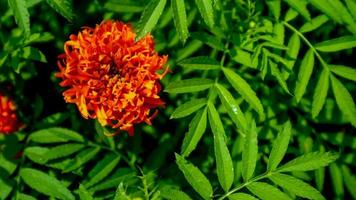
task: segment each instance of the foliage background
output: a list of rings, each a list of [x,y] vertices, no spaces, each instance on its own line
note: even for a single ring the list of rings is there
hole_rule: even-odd
[[[353,49],[356,45],[356,2],[352,0],[253,0],[198,0],[194,1],[174,0],[110,0],[106,1],[34,0],[0,0],[0,44],[0,78],[1,90],[16,99],[19,114],[26,127],[13,135],[0,135],[0,199],[215,199],[294,199],[298,198],[321,199],[356,199],[356,180],[354,176],[356,139],[354,135],[356,122],[356,110],[354,102],[356,74]],[[57,56],[63,51],[63,44],[71,33],[77,33],[82,26],[94,26],[105,19],[121,20],[134,26],[140,38],[150,31],[154,35],[157,52],[169,55],[169,66],[172,72],[161,81],[165,90],[162,94],[166,104],[151,126],[137,125],[134,137],[129,137],[124,133],[114,137],[106,137],[104,133],[108,131],[93,120],[83,120],[74,105],[65,104],[61,94],[63,89],[58,86],[59,81],[55,77]]]

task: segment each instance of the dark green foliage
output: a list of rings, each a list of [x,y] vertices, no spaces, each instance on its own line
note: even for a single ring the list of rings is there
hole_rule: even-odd
[[[17,104],[20,118],[26,126],[20,131],[11,135],[0,134],[0,199],[86,199],[143,199],[147,200],[167,199],[178,200],[201,199],[233,200],[276,199],[356,199],[355,153],[356,149],[356,109],[355,105],[356,81],[355,55],[356,39],[356,2],[352,0],[185,0],[97,0],[81,1],[61,0],[0,0],[0,92],[6,92],[14,98]],[[170,72],[162,81],[162,96],[166,103],[150,126],[142,124],[135,127],[135,135],[130,138],[125,132],[113,137],[106,136],[113,131],[102,127],[96,121],[83,119],[74,105],[65,104],[61,94],[64,90],[58,86],[59,80],[55,78],[57,57],[63,50],[63,44],[71,33],[77,33],[82,26],[93,26],[106,19],[120,20],[132,25],[136,31],[138,40],[150,32],[155,40],[155,48],[160,54],[168,55]]]

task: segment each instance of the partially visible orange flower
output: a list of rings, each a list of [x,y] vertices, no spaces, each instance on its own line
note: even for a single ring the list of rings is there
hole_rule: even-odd
[[[16,107],[14,101],[8,97],[0,93],[0,134],[10,134],[19,130],[22,126],[17,117],[16,111]]]
[[[165,104],[158,95],[161,89],[159,81],[166,73],[167,69],[160,75],[157,70],[162,70],[167,61],[167,56],[159,56],[154,49],[154,42],[152,36],[149,34],[135,43],[135,34],[131,26],[118,21],[105,21],[98,25],[94,28],[86,27],[76,35],[70,35],[70,40],[66,41],[64,45],[65,54],[60,54],[58,64],[60,71],[55,75],[63,80],[60,85],[68,88],[63,94],[66,102],[76,104],[82,116],[87,119],[90,118],[97,119],[102,126],[109,126],[113,128],[128,131],[132,136],[134,124],[144,122],[151,125],[151,119],[156,115],[157,110],[152,113],[152,109]]]

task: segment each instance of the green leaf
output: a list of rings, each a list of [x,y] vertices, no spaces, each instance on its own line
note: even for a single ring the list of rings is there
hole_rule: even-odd
[[[191,37],[195,39],[199,40],[211,47],[218,50],[223,51],[224,51],[225,48],[224,45],[217,37],[204,32],[193,32],[192,34],[191,32]]]
[[[343,178],[346,188],[349,192],[353,198],[354,199],[356,199],[356,187],[355,189],[356,181],[356,177],[352,174],[350,169],[345,165],[344,164],[341,168],[343,176]]]
[[[333,133],[327,132],[319,134],[320,138],[323,140],[325,140],[330,143],[336,145],[343,146],[344,148],[349,147],[353,149],[356,149],[356,137],[352,137],[354,136],[350,134],[345,134],[344,132],[340,131],[339,132]]]
[[[282,200],[291,200],[291,198],[287,195],[275,187],[269,184],[262,182],[253,182],[248,185],[247,186],[248,190],[250,191],[258,197],[263,200],[277,200],[275,199]]]
[[[94,185],[102,180],[110,174],[115,168],[119,162],[120,161],[120,157],[116,154],[108,154],[101,160],[96,164],[94,168],[90,171],[88,175],[88,179],[89,181],[85,183],[84,184],[85,187],[88,188]]]
[[[13,71],[14,71],[18,74],[20,74],[22,70],[24,67],[24,65],[21,65],[20,61],[19,50],[19,49],[16,50],[11,52],[11,57],[10,66],[12,67]]]
[[[257,131],[256,124],[254,120],[251,120],[249,130],[247,131],[245,140],[244,144],[244,148],[242,152],[242,168],[243,166],[242,172],[242,176],[245,182],[247,182],[252,176],[255,170],[257,159],[258,152],[257,135]]]
[[[83,185],[80,185],[79,188],[78,192],[79,196],[79,199],[82,200],[94,200],[94,198],[92,196]]]
[[[287,59],[289,59],[286,64],[287,69],[290,70],[288,71],[284,71],[283,76],[286,80],[287,79],[289,75],[293,68],[299,52],[300,48],[300,39],[299,37],[296,33],[292,35],[288,43],[288,50],[286,51],[286,55]]]
[[[262,119],[264,119],[265,118],[263,106],[262,105],[256,94],[245,80],[236,73],[230,69],[227,68],[223,68],[224,75],[237,92],[252,106],[252,108],[256,110],[259,114]]]
[[[203,45],[203,43],[201,41],[197,40],[191,40],[193,41],[189,41],[184,47],[184,48],[177,50],[177,57],[176,61],[181,60],[190,56],[200,49]]]
[[[47,153],[49,149],[47,148],[35,146],[33,147],[27,147],[24,152],[24,155],[31,160],[36,163],[40,164],[44,164],[48,161],[43,156]]]
[[[257,68],[257,66],[252,62],[251,55],[249,52],[239,48],[235,47],[236,48],[231,50],[231,54],[233,61],[234,61],[243,65],[253,68]]]
[[[293,176],[282,174],[277,173],[269,177],[274,183],[296,195],[307,199],[318,200],[323,200],[325,199],[318,190],[317,190],[308,184],[298,179],[293,177]]]
[[[167,10],[163,12],[161,17],[160,17],[159,21],[156,26],[157,29],[163,29],[170,25],[173,19],[173,11],[172,6],[168,8],[167,9]],[[169,38],[169,42],[168,40],[166,44],[162,44],[162,46],[164,46],[171,47],[179,44],[179,36],[176,29],[176,31],[170,33]],[[190,26],[191,24],[191,13],[189,13],[189,15],[187,18],[187,25]],[[184,46],[184,45],[185,44],[181,45]],[[171,4],[173,3],[172,1]],[[140,3],[142,3],[141,1]]]
[[[97,133],[101,139],[102,140],[112,149],[115,149],[116,148],[115,141],[114,137],[109,137],[106,135],[104,134],[110,134],[110,130],[107,130],[107,128],[100,125],[100,124],[96,119],[95,121],[95,129]]]
[[[324,187],[325,177],[325,168],[320,168],[316,170],[315,171],[315,176],[316,188],[320,191],[322,191]]]
[[[348,11],[348,10],[340,0],[335,0],[331,1],[328,1],[335,11],[338,11],[336,12],[335,12],[341,20],[342,21],[341,23],[346,25],[346,27],[354,36],[356,33],[356,23],[352,16]]]
[[[264,57],[266,56],[268,55],[266,55],[264,50],[265,50],[262,45],[257,45],[255,49],[254,50],[252,57],[249,54],[251,53],[246,53],[247,59],[245,57],[244,61],[245,59],[248,63],[248,59],[251,59],[252,58],[251,62],[252,62],[250,67],[255,68],[259,65],[260,62],[262,66],[264,61]],[[260,60],[260,55],[262,54],[262,61],[258,61]],[[264,67],[259,67],[261,71],[262,71],[261,68],[263,68]],[[263,52],[263,55],[262,53],[260,52]],[[240,61],[239,63],[241,63]]]
[[[226,88],[219,84],[217,84],[216,87],[221,101],[227,111],[228,114],[233,122],[236,123],[237,127],[242,130],[243,134],[247,129],[247,120],[246,120],[244,115],[241,110],[238,103],[237,102],[231,94]]]
[[[285,15],[285,17],[284,21],[287,22],[288,22],[294,19],[298,16],[299,13],[292,8],[290,8]]]
[[[330,17],[334,20],[339,23],[342,23],[342,20],[338,14],[330,3],[330,1],[326,0],[309,0],[309,4],[310,2],[313,6],[314,7],[318,9]]]
[[[184,0],[172,0],[172,5],[171,3],[173,14],[174,23],[179,35],[180,39],[184,45],[184,43],[185,43],[189,33],[188,30],[187,20],[186,11]]]
[[[89,161],[95,158],[95,157],[98,153],[100,150],[100,148],[96,147],[97,148],[90,147],[92,148],[88,148],[82,151],[72,160],[68,163],[66,167],[63,171],[65,172],[69,172],[74,170],[80,167]]]
[[[267,50],[264,49],[263,48],[264,52],[268,52],[268,56],[272,59],[273,59],[275,63],[280,63],[284,65],[284,66],[288,66],[288,61],[290,61],[286,59],[277,54],[273,53],[269,53]]]
[[[347,66],[339,65],[329,65],[329,69],[334,73],[344,78],[354,81],[356,81],[356,69]]]
[[[262,45],[264,47],[269,47],[281,50],[286,50],[288,49],[285,45],[274,42],[263,42]]]
[[[220,69],[220,63],[214,59],[206,56],[197,56],[199,57],[194,57],[183,60],[178,63],[178,65],[191,69],[202,70],[216,70]]]
[[[277,171],[281,172],[294,171],[305,171],[314,170],[323,167],[327,166],[329,163],[333,162],[338,158],[338,154],[327,152],[313,152],[301,156],[293,160],[278,168]]]
[[[27,8],[26,1],[27,0],[8,0],[9,6],[14,14],[15,20],[16,22],[22,30],[24,32],[25,36],[29,36],[30,34],[30,16]]]
[[[17,200],[35,200],[37,199],[29,195],[23,193],[19,193],[17,196]]]
[[[45,63],[47,63],[46,57],[45,56],[41,51],[36,48],[27,46],[27,47],[22,48],[20,51],[20,57],[31,60],[37,61]]]
[[[311,113],[313,118],[317,117],[323,106],[325,102],[327,95],[329,87],[329,75],[330,73],[328,69],[323,69],[323,70],[321,73],[315,89],[313,98],[312,107]]]
[[[104,8],[110,11],[116,12],[119,13],[132,13],[141,12],[144,10],[144,6],[138,1],[122,0],[119,1],[115,0],[109,0],[104,4]]]
[[[304,94],[306,90],[308,84],[314,67],[314,54],[312,50],[310,48],[304,57],[301,63],[301,66],[298,75],[298,77],[294,93],[296,101],[299,102]]]
[[[72,199],[74,200],[75,198],[72,194],[66,187],[62,185],[62,183],[55,178],[47,174],[35,169],[28,168],[24,168],[20,170],[20,175],[23,181],[29,186],[35,190],[43,194],[60,199],[69,200],[67,199]]]
[[[165,88],[165,92],[172,93],[183,93],[196,92],[208,89],[209,88],[213,85],[214,81],[209,79],[201,78],[194,78],[190,79],[187,79],[174,82],[168,85],[166,89]]]
[[[0,52],[0,67],[2,67],[6,61],[9,56],[10,55],[6,52]]]
[[[354,19],[356,19],[356,2],[353,0],[345,0],[347,7],[350,12],[353,16]]]
[[[285,32],[285,28],[282,23],[276,23],[273,27],[273,41],[277,43],[278,44],[283,45],[284,43]]]
[[[183,104],[176,108],[174,112],[173,113],[172,112],[171,119],[176,118],[180,118],[185,117],[195,112],[201,108],[206,105],[207,100],[204,98],[200,99],[194,99]]]
[[[47,4],[51,7],[58,13],[71,22],[74,18],[72,2],[71,0],[46,0]]]
[[[27,8],[31,8],[35,6],[41,2],[43,1],[41,0],[27,0],[26,3]]]
[[[229,200],[258,200],[258,199],[248,194],[244,193],[236,193],[232,194],[228,196]]]
[[[306,23],[301,27],[299,31],[302,33],[305,33],[310,32],[318,28],[327,22],[330,19],[325,15],[320,15],[312,19]]]
[[[60,124],[64,121],[69,117],[69,113],[67,112],[59,112],[47,116],[42,119],[35,124],[34,125],[35,128],[37,129],[41,129],[46,128],[53,127]]]
[[[204,199],[211,199],[213,192],[212,187],[209,181],[201,171],[196,167],[181,156],[177,154],[175,154],[176,160],[176,162],[179,168],[183,173],[186,179],[196,192],[198,192],[203,198]]]
[[[22,147],[17,139],[11,140],[12,137],[8,135],[0,134],[0,145],[2,149],[0,155],[1,170],[0,171],[0,180],[2,176],[3,178],[7,177],[12,174],[13,174],[17,167],[18,163],[14,162],[15,153],[21,151]],[[7,142],[5,146],[3,142]],[[9,139],[4,139],[7,138]]]
[[[69,143],[67,144],[59,145],[55,147],[48,149],[42,156],[43,159],[47,161],[59,158],[65,157],[71,155],[84,148],[86,146],[83,144],[73,144]]]
[[[110,178],[106,178],[105,180],[98,184],[94,186],[89,189],[90,192],[94,192],[101,191],[114,188],[118,188],[116,187],[121,183],[123,183],[133,185],[137,183],[137,175],[134,170],[133,170],[129,168],[124,168],[120,167]]]
[[[55,38],[54,37],[51,33],[47,32],[42,32],[40,33],[36,33],[32,34],[24,41],[24,45],[28,45],[38,43],[42,43],[51,41]]]
[[[191,200],[191,198],[185,193],[178,189],[172,188],[174,187],[164,186],[160,191],[162,197],[169,200]]]
[[[330,177],[332,181],[333,189],[335,193],[336,197],[343,199],[344,194],[343,177],[340,169],[337,165],[336,163],[331,163],[329,167],[330,173]]]
[[[127,194],[126,187],[125,189],[123,183],[120,183],[118,187],[117,188],[115,196],[113,200],[131,200],[130,196]]]
[[[334,52],[346,49],[350,49],[356,47],[356,36],[344,36],[342,37],[324,41],[315,45],[315,48],[320,51],[325,52]]]
[[[153,29],[157,23],[164,9],[166,4],[166,0],[153,0],[149,2],[149,3],[145,8],[139,22],[139,24],[137,32],[136,41],[140,40],[140,39],[153,30]]]
[[[207,109],[205,109],[198,112],[197,113],[189,125],[189,130],[184,139],[181,151],[182,156],[187,157],[196,147],[206,129],[207,119]]]
[[[7,179],[0,177],[0,197],[1,199],[5,199],[9,196],[13,189],[16,183],[15,181],[11,179]]]
[[[63,173],[64,168],[65,170],[66,168],[71,161],[71,159],[69,158],[67,158],[62,160],[56,161],[54,161],[47,163],[47,167],[48,166],[52,168],[61,170]],[[73,173],[75,173],[79,172],[79,170],[75,172]]]
[[[292,0],[285,0],[285,2],[286,2],[299,13],[307,20],[310,20],[310,14],[308,10],[307,9],[307,2],[304,0],[296,0],[298,1]]]
[[[195,0],[195,2],[204,21],[211,29],[214,25],[214,11],[212,5],[212,0]]]
[[[233,182],[234,176],[233,166],[231,157],[228,149],[226,143],[226,137],[224,128],[218,113],[214,105],[210,102],[208,104],[208,110],[210,126],[214,136],[214,147],[217,169],[217,173],[220,184],[225,191],[227,192],[230,188]]]
[[[355,104],[351,95],[346,88],[338,79],[333,76],[331,76],[332,88],[336,101],[337,104],[340,109],[346,116],[349,119],[353,126],[356,126],[356,109]]]
[[[264,80],[267,73],[269,61],[269,59],[267,55],[268,54],[263,54],[261,64],[261,70],[260,68],[261,72],[262,80]]]
[[[267,170],[272,171],[276,169],[283,158],[287,150],[288,146],[291,136],[292,133],[291,130],[292,129],[290,121],[287,121],[283,126],[279,132],[277,138],[274,140],[272,149],[269,157]]]
[[[63,128],[58,127],[54,127],[54,128],[43,129],[35,132],[30,135],[30,140],[37,143],[51,143],[66,142],[70,141],[83,142],[85,141],[83,137],[77,133],[71,130]]]
[[[267,0],[266,2],[269,9],[272,13],[275,19],[278,20],[280,16],[281,12],[281,0]]]
[[[286,82],[279,69],[280,68],[278,68],[276,63],[270,60],[269,59],[269,63],[271,68],[271,72],[273,76],[277,78],[278,83],[280,84],[282,88],[286,93],[291,94],[289,90]]]

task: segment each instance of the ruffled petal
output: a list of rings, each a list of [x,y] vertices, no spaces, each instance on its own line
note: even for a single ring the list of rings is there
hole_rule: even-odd
[[[167,56],[160,56],[154,49],[154,44],[153,37],[149,34],[140,40],[135,42],[136,35],[130,25],[124,23],[119,21],[111,21],[109,20],[95,26],[95,28],[85,27],[76,35],[72,34],[69,39],[64,45],[64,53],[58,57],[58,63],[59,71],[55,76],[63,80],[59,84],[67,89],[62,93],[67,103],[75,103],[84,118],[88,118],[97,119],[102,126],[109,126],[115,129],[126,131],[132,136],[134,132],[134,125],[144,122],[150,124],[153,117],[150,114],[150,110],[164,105],[164,102],[160,99],[159,94],[161,90],[160,80],[169,70],[165,65],[167,61]]]

